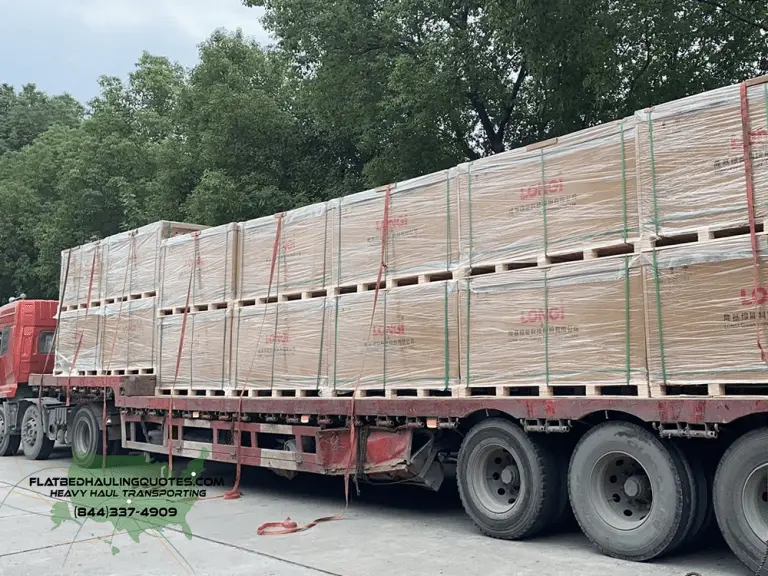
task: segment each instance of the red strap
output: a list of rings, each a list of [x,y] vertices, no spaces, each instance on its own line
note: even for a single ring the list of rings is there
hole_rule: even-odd
[[[72,373],[72,369],[76,366],[83,337],[83,331],[81,330],[74,354],[72,363],[66,385],[66,406],[70,407],[70,390]],[[87,295],[86,310],[84,318],[88,316],[89,311],[93,285],[96,262],[98,251],[98,249],[94,251]]]
[[[169,470],[172,474],[173,468],[173,449],[172,426],[173,398],[173,392],[179,377],[180,367],[184,344],[187,324],[190,307],[190,303],[192,288],[198,260],[199,242],[199,232],[193,232],[193,262],[190,271],[190,276],[183,315],[180,339],[175,368],[175,373],[171,393],[169,397],[169,405],[167,419],[167,434],[169,465]]]
[[[747,199],[748,213],[753,261],[754,285],[756,294],[759,288],[759,265],[754,202],[754,189],[752,165],[750,129],[749,106],[746,81],[741,83],[740,88],[741,116],[743,149]],[[761,342],[761,333],[759,319],[756,323],[757,335],[756,341],[763,362],[766,362],[766,354]],[[757,301],[755,297],[755,304],[757,307]]]
[[[253,358],[242,388],[239,395],[237,417],[233,423],[234,427],[234,436],[236,455],[236,472],[235,481],[232,489],[224,494],[224,499],[228,500],[240,498],[239,486],[241,477],[241,432],[240,428],[243,405],[243,399],[250,375],[253,362],[256,356],[255,351]],[[279,253],[279,248],[281,240],[283,213],[277,215],[276,233],[273,248],[268,287],[267,298],[267,302],[264,309],[264,318],[266,318],[267,305],[270,298],[276,265]],[[258,348],[261,336],[262,322],[255,348]]]
[[[355,400],[361,380],[364,368],[365,352],[361,361],[361,366],[350,402],[350,410],[348,419],[350,432],[350,449],[348,462],[344,474],[345,506],[341,513],[333,516],[319,518],[301,527],[289,518],[282,522],[268,522],[261,525],[256,532],[260,535],[279,535],[297,533],[313,527],[322,522],[341,520],[345,515],[349,506],[349,487],[350,473],[357,463],[357,438],[355,422]],[[387,185],[385,190],[384,215],[382,227],[380,265],[375,290],[374,299],[368,331],[369,337],[372,332],[383,273],[386,268],[386,248],[388,237],[389,212],[391,197],[391,186]]]

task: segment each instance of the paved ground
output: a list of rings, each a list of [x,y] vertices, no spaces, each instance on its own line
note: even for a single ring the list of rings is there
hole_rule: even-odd
[[[634,564],[614,560],[596,553],[581,534],[574,532],[539,538],[530,542],[502,542],[480,535],[464,515],[453,486],[436,495],[409,486],[362,487],[363,495],[354,500],[344,520],[320,525],[305,533],[275,537],[257,536],[256,529],[263,522],[290,518],[305,521],[339,512],[343,506],[343,488],[340,481],[309,476],[289,482],[261,470],[247,473],[242,486],[245,497],[235,501],[216,500],[197,502],[188,518],[195,537],[190,541],[179,531],[165,529],[166,540],[144,536],[136,545],[125,534],[114,539],[121,552],[113,557],[102,539],[110,535],[103,525],[88,521],[78,534],[76,525],[67,522],[52,532],[51,501],[28,488],[11,488],[25,476],[47,467],[66,467],[70,463],[67,452],[57,450],[47,463],[31,463],[21,456],[0,459],[0,500],[7,498],[0,510],[0,576],[76,575],[111,576],[239,575],[260,576],[376,575],[461,576],[541,576],[545,575],[590,576],[626,574],[636,576],[684,576],[692,571],[704,576],[744,576],[748,574],[725,547],[675,557],[650,564]],[[215,472],[232,476],[229,466]]]

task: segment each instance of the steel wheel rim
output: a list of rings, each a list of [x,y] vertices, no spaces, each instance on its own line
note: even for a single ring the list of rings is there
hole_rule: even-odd
[[[73,446],[74,450],[80,454],[88,454],[88,448],[91,443],[91,431],[89,426],[82,420],[80,420],[77,425],[74,435],[74,441]]]
[[[6,429],[4,413],[1,408],[0,410],[0,443],[1,445],[4,441],[7,433]]]
[[[647,521],[653,506],[653,491],[647,471],[635,458],[623,452],[611,452],[602,456],[594,465],[590,477],[590,486],[589,493],[592,504],[598,515],[605,523],[618,530],[628,531],[638,528]]]
[[[34,446],[38,438],[38,422],[37,415],[32,412],[33,408],[29,408],[28,412],[31,416],[27,418],[22,431],[22,436],[26,445]]]
[[[747,524],[752,531],[761,541],[765,542],[768,538],[768,463],[757,466],[749,475],[742,490],[742,507]]]
[[[495,514],[506,514],[515,507],[525,494],[525,482],[519,467],[520,458],[516,452],[498,444],[491,444],[482,447],[474,453],[468,464],[471,471],[470,480],[478,504]]]

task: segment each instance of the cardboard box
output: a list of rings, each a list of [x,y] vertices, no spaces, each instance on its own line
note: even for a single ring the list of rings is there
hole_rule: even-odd
[[[461,219],[461,262],[464,266],[536,260],[545,255],[619,244],[638,237],[637,196],[635,174],[635,138],[634,119],[629,118],[622,121],[609,123],[528,147],[498,154],[459,166],[455,171]]]
[[[750,237],[746,236],[659,249],[655,256],[648,254],[645,269],[645,288],[647,303],[649,350],[648,359],[652,391],[663,385],[762,383],[768,382],[768,365],[762,360],[757,344],[758,326],[763,347],[768,350],[768,296],[765,266],[768,237],[759,236],[759,276],[756,290]]]
[[[157,335],[156,325],[156,297],[137,300],[131,300],[108,305],[101,308],[103,316],[102,326],[100,370],[138,370],[142,373],[153,373],[155,366],[155,339]]]
[[[390,185],[390,205],[388,215],[388,233],[385,258],[387,266],[386,277],[398,277],[450,270],[458,257],[458,207],[448,170]],[[347,285],[376,281],[382,257],[382,232],[386,191],[384,187],[351,195],[331,201],[330,208],[333,212],[333,261],[336,265],[334,284]]]
[[[101,352],[100,353],[102,312],[101,308],[92,308],[88,310],[78,309],[66,312],[60,312],[55,346],[56,348],[54,370],[55,374],[76,375],[80,372],[92,372],[100,370]]]
[[[271,216],[242,223],[240,246],[240,267],[238,299],[243,300],[265,298],[271,296],[324,289],[330,284],[332,276],[331,241],[331,224],[327,204],[321,203],[283,213],[280,234],[279,250],[275,264],[271,288],[270,279],[275,242],[277,238],[277,216]]]
[[[332,299],[317,298],[262,306],[251,306],[238,309],[237,315],[235,344],[233,348],[233,372],[230,386],[239,389],[288,389],[327,390],[329,359],[332,355],[333,330]]]
[[[184,314],[163,316],[158,319],[159,332],[156,355],[157,361],[157,386],[162,389],[189,389],[222,390],[229,384],[230,370],[232,319],[232,309],[191,313],[187,315],[187,324],[180,356],[179,352]],[[178,377],[176,379],[176,365],[180,357]]]
[[[158,295],[160,288],[161,260],[161,244],[164,239],[205,229],[205,226],[167,221],[159,221],[145,226],[108,237],[102,242],[104,255],[105,267],[103,298],[108,301],[124,297],[149,297]]]
[[[661,236],[698,230],[710,226],[735,226],[748,224],[746,184],[743,157],[743,144],[740,99],[740,88],[737,84],[664,104],[636,113],[638,137],[638,178],[641,202],[640,207],[641,229],[644,236]],[[748,88],[756,216],[762,220],[768,215],[768,119],[766,113],[768,86],[764,79]]]
[[[458,291],[456,281],[444,281],[384,290],[380,292],[371,331],[374,291],[347,294],[336,298],[333,368],[333,385],[336,390],[353,390],[361,374],[359,389],[425,388],[445,390],[459,383],[458,339]]]
[[[225,304],[234,299],[237,285],[238,251],[239,224],[228,224],[162,240],[162,283],[160,309],[166,310],[185,306],[188,293],[190,306],[209,306]]]
[[[538,386],[541,396],[549,393],[549,386],[637,386],[638,394],[647,396],[647,384],[641,259],[638,255],[603,259],[475,277],[461,284],[462,319],[461,338],[462,381],[470,386]]]
[[[103,294],[103,284],[105,269],[103,258],[103,241],[95,241],[61,252],[61,263],[59,300],[61,307],[68,307],[80,304],[99,304]]]

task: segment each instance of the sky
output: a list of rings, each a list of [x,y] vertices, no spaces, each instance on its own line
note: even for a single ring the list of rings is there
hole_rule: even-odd
[[[84,103],[99,93],[97,81],[100,75],[114,75],[125,79],[144,50],[156,55],[162,55],[187,67],[193,66],[198,58],[198,45],[218,27],[234,30],[238,27],[262,44],[270,43],[269,35],[259,23],[264,9],[243,7],[240,0],[0,0],[0,83],[12,84],[18,89],[26,83],[35,83],[39,89],[52,94],[67,92]]]

